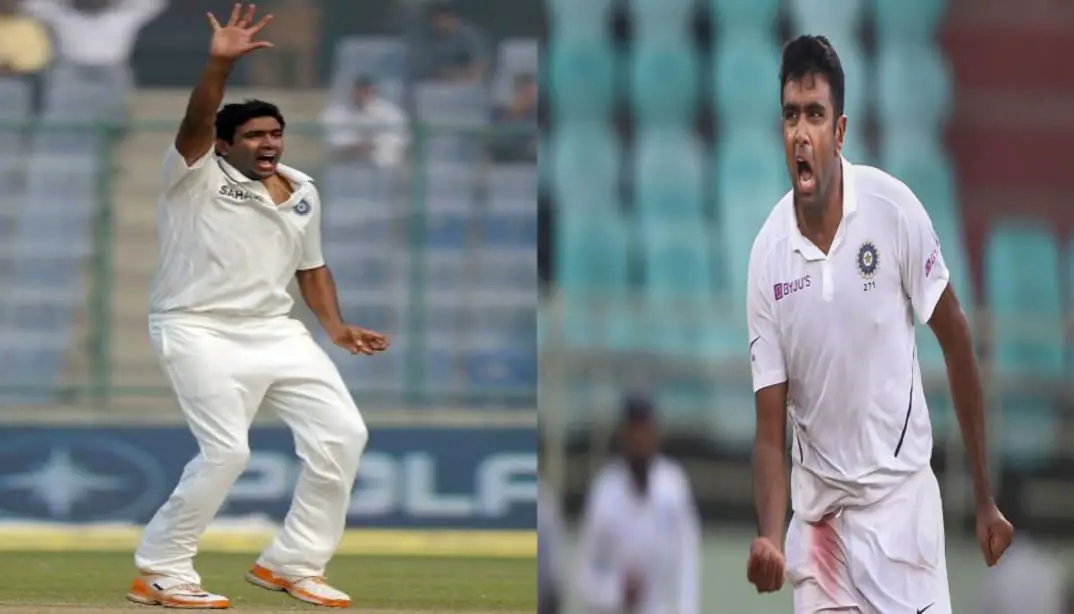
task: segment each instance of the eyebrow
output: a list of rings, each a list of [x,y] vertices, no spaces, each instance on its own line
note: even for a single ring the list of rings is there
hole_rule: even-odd
[[[812,102],[800,103],[789,103],[791,102],[784,103],[783,108],[784,111],[798,111],[802,110],[813,111],[826,111],[825,105],[816,101],[810,101]]]

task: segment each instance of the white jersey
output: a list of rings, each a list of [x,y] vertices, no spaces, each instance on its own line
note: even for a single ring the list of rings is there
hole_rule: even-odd
[[[287,288],[296,271],[324,266],[320,238],[321,202],[311,177],[280,164],[277,171],[294,185],[294,193],[286,203],[276,206],[262,182],[246,178],[212,150],[189,166],[173,144],[165,155],[162,192],[158,204],[159,259],[150,294],[150,314],[191,313],[237,317],[269,317],[289,315],[294,303]]]
[[[783,382],[788,382],[788,410],[793,432],[792,505],[796,515],[812,522],[839,508],[868,505],[887,495],[907,477],[930,464],[932,435],[916,352],[913,317],[926,324],[949,280],[937,236],[921,203],[904,183],[877,169],[843,162],[843,217],[827,256],[799,232],[791,192],[777,204],[756,238],[750,258],[747,310],[754,391]]]
[[[700,610],[700,522],[687,476],[679,464],[667,458],[658,458],[652,465],[648,492],[643,496],[637,493],[628,468],[623,461],[612,462],[595,477],[589,489],[580,531],[578,588],[588,614],[615,614],[623,611],[626,580],[632,574],[642,583],[639,605],[631,614],[697,614]]]

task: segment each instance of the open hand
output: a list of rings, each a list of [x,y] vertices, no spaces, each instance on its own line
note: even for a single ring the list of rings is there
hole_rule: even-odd
[[[778,546],[769,539],[764,537],[757,537],[752,541],[748,562],[747,576],[750,583],[754,585],[759,593],[780,591],[784,582],[785,572],[785,558]]]
[[[235,3],[226,26],[222,26],[211,12],[206,14],[213,30],[210,48],[210,56],[217,59],[233,61],[256,49],[274,47],[272,43],[264,41],[254,41],[253,37],[261,30],[272,21],[274,15],[268,14],[254,24],[255,10],[255,4],[249,4],[244,13],[242,3]]]
[[[993,500],[978,507],[976,517],[976,530],[978,541],[986,563],[989,567],[994,566],[999,560],[1012,541],[1013,525],[1005,518]]]
[[[337,329],[329,332],[329,336],[336,345],[349,351],[353,354],[371,355],[386,350],[390,344],[388,337],[382,334],[355,326],[343,325]]]

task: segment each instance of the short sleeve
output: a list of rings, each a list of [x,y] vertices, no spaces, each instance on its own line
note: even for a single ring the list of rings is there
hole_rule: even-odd
[[[321,233],[322,207],[319,196],[314,189],[309,197],[311,207],[310,218],[305,228],[302,246],[302,253],[299,264],[298,270],[309,270],[323,267],[325,263],[322,250]]]
[[[209,162],[216,155],[212,146],[205,153],[191,164],[188,164],[173,142],[169,147],[165,155],[162,173],[162,181],[164,192],[173,192],[181,187],[191,184],[195,177],[206,177],[210,167]]]
[[[747,300],[747,321],[749,337],[749,348],[754,392],[787,381],[783,350],[775,315],[773,287],[768,281],[766,262],[767,258],[767,249],[757,242],[754,246],[749,262]]]
[[[902,283],[904,291],[908,297],[919,322],[923,324],[928,323],[935,307],[948,284],[950,275],[942,254],[940,242],[929,217],[921,203],[907,187],[899,192],[900,199],[899,208],[901,215],[898,242]]]

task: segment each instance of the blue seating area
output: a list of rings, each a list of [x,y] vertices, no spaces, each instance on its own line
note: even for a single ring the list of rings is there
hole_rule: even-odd
[[[1063,314],[1074,308],[1074,246],[1061,248],[1063,239],[1022,220],[994,228],[983,257],[984,288],[975,289],[964,234],[963,210],[952,160],[944,148],[941,135],[952,107],[953,86],[949,67],[935,38],[945,11],[945,0],[846,2],[803,0],[660,2],[634,0],[590,14],[585,39],[554,21],[547,52],[554,72],[547,91],[550,115],[547,193],[556,219],[554,279],[563,334],[545,333],[576,352],[655,353],[662,364],[670,356],[696,368],[644,379],[669,413],[694,425],[704,422],[735,445],[753,437],[744,315],[747,266],[753,239],[777,200],[789,189],[779,128],[780,34],[823,33],[832,40],[844,64],[849,131],[844,153],[853,162],[878,165],[910,185],[930,213],[958,294],[972,324],[979,324],[979,299],[996,315],[979,337],[988,341],[1000,378],[1058,377],[1074,372],[1074,346],[1062,340]],[[1052,397],[1035,398],[1023,391],[1006,395],[1002,404],[1005,453],[1027,462],[1056,421]],[[603,372],[577,373],[566,384],[577,404],[570,407],[577,421],[595,420],[626,383]],[[943,354],[926,325],[919,328],[921,369],[943,378]],[[954,424],[948,393],[939,387],[929,397],[937,424]],[[876,36],[867,41],[859,37],[866,19]],[[698,22],[709,25],[706,37],[696,37]],[[1037,333],[1020,330],[1031,320]]]
[[[413,119],[429,124],[433,131],[422,149],[423,163],[393,170],[338,165],[325,169],[321,181],[325,202],[324,249],[343,290],[341,306],[349,320],[390,334],[394,351],[356,361],[321,339],[351,387],[371,393],[397,394],[418,391],[424,399],[441,406],[453,404],[533,407],[536,383],[536,269],[538,165],[487,160],[480,131],[488,126],[492,105],[507,99],[515,74],[539,72],[536,40],[507,40],[500,43],[494,75],[487,86],[416,82],[410,90]],[[381,83],[408,83],[406,46],[394,39],[362,37],[341,41],[336,51],[336,95],[344,97],[357,74],[371,74]],[[566,59],[567,72],[586,69],[587,51],[585,47]]]

